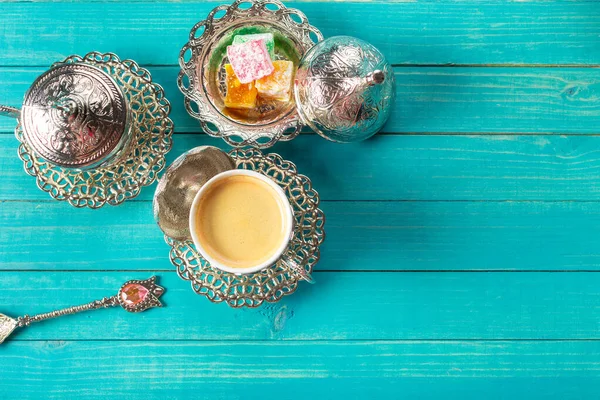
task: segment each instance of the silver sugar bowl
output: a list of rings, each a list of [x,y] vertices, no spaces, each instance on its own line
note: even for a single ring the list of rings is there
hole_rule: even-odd
[[[339,142],[352,142],[366,139],[376,133],[383,125],[389,116],[395,93],[393,72],[390,65],[376,48],[360,39],[344,36],[334,37],[324,40],[318,29],[310,25],[305,15],[297,9],[286,8],[279,0],[236,0],[233,4],[218,6],[209,13],[206,19],[197,23],[190,32],[189,39],[180,52],[179,63],[181,68],[177,85],[184,95],[184,104],[189,114],[199,121],[204,132],[211,136],[223,138],[229,144],[236,147],[250,146],[265,149],[280,141],[291,140],[299,134],[305,124],[327,139]],[[274,37],[274,60],[292,61],[296,70],[292,97],[288,103],[263,103],[251,110],[230,109],[223,104],[227,94],[225,66],[229,61],[226,50],[236,36],[255,33],[271,33]]]
[[[50,163],[66,168],[83,170],[105,166],[114,161],[118,154],[122,154],[131,137],[131,114],[123,91],[111,76],[99,68],[84,63],[74,63],[54,66],[37,78],[26,93],[21,110],[3,106],[0,109],[0,114],[17,117],[23,132],[23,138],[35,153]]]
[[[350,36],[338,36],[329,38],[317,44],[307,52],[301,61],[295,76],[294,95],[298,111],[303,122],[324,138],[337,142],[354,142],[364,140],[372,136],[380,130],[389,117],[395,95],[395,80],[392,68],[380,51],[365,41]]]
[[[289,141],[299,134],[302,127],[293,99],[288,102],[266,102],[252,110],[228,109],[224,104],[224,99],[227,94],[225,64],[229,63],[226,50],[232,43],[236,35],[271,33],[274,38],[273,60],[287,60],[298,66],[303,55],[324,37],[319,30],[310,24],[306,16],[299,10],[287,7],[278,0],[237,0],[230,5],[222,5],[213,9],[204,20],[197,23],[191,30],[188,41],[180,51],[179,62],[181,69],[178,78],[178,86],[184,96],[184,104],[187,111],[191,116],[199,121],[203,131],[210,136],[223,138],[228,144],[237,147],[250,146],[260,148],[267,148],[279,141]]]

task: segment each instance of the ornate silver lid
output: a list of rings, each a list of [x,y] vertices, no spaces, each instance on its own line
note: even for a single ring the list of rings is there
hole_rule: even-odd
[[[168,168],[159,181],[153,200],[153,211],[155,220],[165,235],[178,240],[189,240],[191,236],[189,229],[189,217],[191,206],[196,194],[205,183],[217,174],[228,170],[235,169],[236,165],[235,160],[218,148],[211,146],[199,146],[188,151],[179,156]]]
[[[338,36],[326,39],[317,44],[307,52],[301,61],[295,77],[294,93],[298,111],[302,121],[323,137],[336,142],[353,142],[367,139],[379,131],[389,117],[395,93],[395,81],[392,68],[380,51],[370,44],[357,38],[345,36]]]
[[[110,75],[98,68],[87,64],[74,63],[56,66],[38,77],[26,94],[20,117],[24,138],[31,148],[43,158],[56,165],[73,168],[86,168],[99,165],[111,158],[118,149],[128,127],[128,107],[123,92]]]

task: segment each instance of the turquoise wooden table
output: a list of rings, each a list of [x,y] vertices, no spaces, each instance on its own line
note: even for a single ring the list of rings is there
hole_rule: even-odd
[[[168,259],[168,248],[153,221],[151,209],[152,186],[132,202],[92,211],[53,201],[26,175],[16,153],[13,119],[0,119],[0,312],[15,316],[52,310],[111,295],[123,281],[158,275],[167,292],[163,297],[166,307],[135,316],[114,308],[52,320],[19,332],[0,347],[0,399],[96,398],[100,399],[203,398],[211,399],[272,398],[436,398],[487,399],[538,398],[597,399],[600,380],[600,98],[600,3],[596,1],[565,1],[446,0],[403,2],[300,2],[287,4],[302,10],[325,35],[351,34],[375,44],[395,66],[398,102],[384,132],[363,143],[339,146],[310,133],[271,149],[296,163],[300,171],[310,176],[323,199],[327,236],[315,274],[317,285],[301,284],[297,292],[278,303],[240,311],[199,298],[176,274]],[[222,141],[205,136],[183,108],[183,98],[176,86],[177,56],[191,27],[219,3],[189,2],[12,2],[0,4],[0,103],[18,106],[29,84],[54,61],[93,50],[115,52],[148,68],[172,103],[176,134],[169,161],[191,147],[206,144],[227,147]]]

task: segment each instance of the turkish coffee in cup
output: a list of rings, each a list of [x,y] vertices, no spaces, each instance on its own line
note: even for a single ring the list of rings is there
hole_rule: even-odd
[[[219,174],[212,178],[200,189],[195,198],[190,211],[190,230],[194,244],[203,257],[210,262],[212,266],[225,271],[238,274],[253,273],[270,266],[276,262],[288,246],[293,228],[293,213],[289,202],[283,190],[268,177],[253,171],[243,170],[231,170]]]

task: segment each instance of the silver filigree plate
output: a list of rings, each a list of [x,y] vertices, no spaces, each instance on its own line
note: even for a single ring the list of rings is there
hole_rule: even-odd
[[[319,30],[309,24],[306,16],[298,10],[287,8],[278,0],[237,0],[231,6],[221,5],[212,10],[205,20],[199,22],[191,30],[188,43],[184,45],[180,53],[179,62],[181,69],[178,79],[178,85],[185,97],[184,101],[186,109],[191,116],[200,121],[202,129],[209,135],[222,138],[232,146],[240,147],[249,146],[267,149],[278,141],[292,140],[300,131],[302,126],[293,100],[283,107],[269,107],[259,110],[258,115],[239,115],[226,111],[222,103],[224,65],[227,60],[225,50],[235,34],[246,33],[271,32],[276,36],[276,59],[289,59],[297,65],[304,54],[316,43],[324,39]]]
[[[191,240],[178,241],[165,235],[165,239],[170,248],[170,259],[180,277],[191,282],[193,290],[198,294],[207,297],[212,303],[225,302],[232,307],[256,307],[265,302],[275,302],[295,291],[302,278],[278,261],[275,265],[257,273],[246,275],[236,275],[213,268],[197,251]],[[304,267],[308,273],[311,273],[320,256],[319,248],[325,237],[324,227],[325,217],[319,206],[319,197],[309,178],[298,173],[295,165],[273,153],[264,155],[257,149],[236,149],[229,153],[236,161],[238,168],[253,170],[270,177],[284,189],[293,208],[295,220],[294,234],[289,247],[285,254]]]
[[[136,197],[144,186],[152,184],[166,164],[165,156],[172,147],[173,123],[169,117],[170,105],[161,86],[152,82],[150,73],[132,60],[120,60],[115,54],[92,52],[82,57],[74,55],[52,66],[80,63],[88,64],[101,69],[110,75],[123,91],[131,112],[131,138],[129,144],[113,162],[106,166],[83,170],[63,168],[46,161],[32,150],[25,139],[22,127],[18,125],[15,131],[16,138],[21,142],[18,153],[24,164],[25,172],[36,177],[38,187],[56,199],[66,201],[76,207],[99,208],[106,204],[117,205],[130,198]]]

